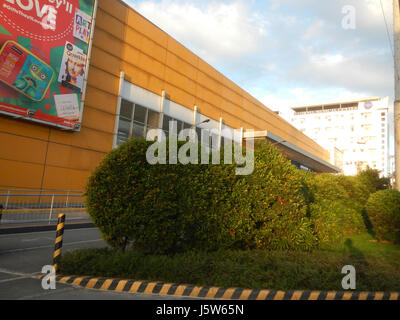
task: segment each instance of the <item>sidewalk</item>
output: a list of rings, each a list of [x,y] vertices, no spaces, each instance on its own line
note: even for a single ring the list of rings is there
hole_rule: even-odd
[[[56,230],[57,222],[53,222],[49,224],[48,223],[40,222],[34,223],[32,222],[28,224],[0,224],[0,234],[26,233],[31,232],[51,231]],[[74,220],[73,222],[69,222],[66,219],[65,225],[65,229],[93,228],[95,227],[93,223],[88,219],[83,219],[81,220]]]

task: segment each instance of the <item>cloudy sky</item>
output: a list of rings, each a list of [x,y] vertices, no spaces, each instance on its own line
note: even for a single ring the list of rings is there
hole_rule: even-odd
[[[391,49],[393,41],[389,42],[380,0],[199,0],[125,0],[136,10],[206,61],[270,108],[283,111],[290,106],[301,104],[322,102],[343,99],[376,96],[389,96],[393,102],[393,57]],[[389,29],[389,35],[392,39],[392,0],[381,0]]]

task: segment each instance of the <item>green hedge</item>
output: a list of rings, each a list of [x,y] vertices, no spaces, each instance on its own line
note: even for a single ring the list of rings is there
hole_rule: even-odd
[[[378,170],[368,167],[365,169],[358,173],[356,177],[358,181],[364,185],[368,190],[370,194],[378,191],[387,189],[391,187],[390,183],[390,179],[386,177],[380,177],[380,174]]]
[[[275,148],[266,142],[256,145],[253,174],[246,176],[235,176],[236,164],[204,165],[161,164],[151,165],[147,163],[145,155],[147,148],[153,143],[142,140],[132,139],[109,153],[91,176],[86,188],[88,212],[110,246],[124,250],[129,244],[140,251],[159,254],[180,252],[194,249],[210,251],[225,248],[234,248],[311,249],[316,246],[316,240],[306,214],[307,208],[301,191],[302,181],[297,169]]]
[[[304,186],[303,190],[308,206],[308,215],[310,219],[314,233],[317,238],[319,247],[326,247],[344,241],[344,236],[352,234],[358,234],[366,230],[362,214],[365,203],[368,196],[368,192],[364,186],[354,177],[348,177],[339,175],[307,173],[302,173]]]
[[[229,202],[235,178],[233,165],[202,165],[162,164],[150,165],[146,159],[146,151],[153,142],[148,142],[143,139],[131,139],[108,154],[89,179],[86,189],[88,211],[95,224],[100,230],[106,242],[113,247],[124,250],[128,245],[145,252],[154,253],[171,253],[193,249],[212,250],[233,244],[229,226],[236,217],[229,212]]]
[[[374,231],[379,240],[386,240],[400,245],[400,192],[393,189],[386,189],[374,193],[370,196],[366,205],[366,211],[371,222]]]
[[[369,194],[368,188],[358,178],[309,173],[298,169],[268,141],[256,142],[254,154],[254,172],[246,176],[235,175],[236,164],[224,164],[222,160],[220,165],[180,164],[149,164],[146,159],[146,152],[153,143],[140,139],[131,139],[108,154],[90,177],[86,187],[88,213],[108,244],[115,248],[123,250],[130,246],[144,253],[167,254],[192,250],[212,251],[226,248],[255,249],[294,249],[309,250],[342,241],[345,235],[365,231],[362,212]]]
[[[297,249],[310,250],[317,245],[307,214],[306,202],[302,193],[302,179],[297,168],[270,143],[264,141],[256,143],[254,157],[254,171],[251,175],[239,177],[233,189],[233,197],[232,214],[241,216],[239,231],[244,233],[244,240],[248,248],[291,249]]]

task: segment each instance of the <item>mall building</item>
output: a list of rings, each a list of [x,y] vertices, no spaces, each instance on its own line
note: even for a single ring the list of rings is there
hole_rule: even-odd
[[[79,130],[69,130],[30,121],[22,116],[11,116],[0,114],[0,188],[15,189],[82,190],[92,171],[108,152],[131,137],[142,137],[150,128],[163,128],[167,133],[169,120],[177,120],[178,128],[217,129],[223,139],[224,132],[235,129],[243,131],[246,140],[246,130],[255,130],[257,139],[267,139],[275,144],[297,166],[319,172],[339,172],[338,168],[330,163],[330,152],[268,108],[151,22],[120,0],[99,0],[95,16],[91,50],[83,111]]]

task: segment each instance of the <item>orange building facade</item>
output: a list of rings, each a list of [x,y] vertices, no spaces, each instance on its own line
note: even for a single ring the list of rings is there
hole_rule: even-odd
[[[0,115],[0,188],[20,189],[83,190],[85,184],[92,171],[109,151],[119,143],[117,137],[121,132],[121,120],[122,108],[129,102],[142,105],[147,101],[152,105],[148,107],[172,117],[179,108],[185,112],[184,118],[175,117],[180,120],[191,119],[211,119],[215,125],[220,124],[233,129],[268,131],[275,137],[279,137],[294,147],[322,163],[329,161],[329,152],[299,131],[178,42],[120,0],[99,0],[95,22],[92,50],[89,65],[85,102],[80,131],[68,131]],[[171,105],[162,111],[165,104]],[[135,101],[135,95],[140,97]]]

